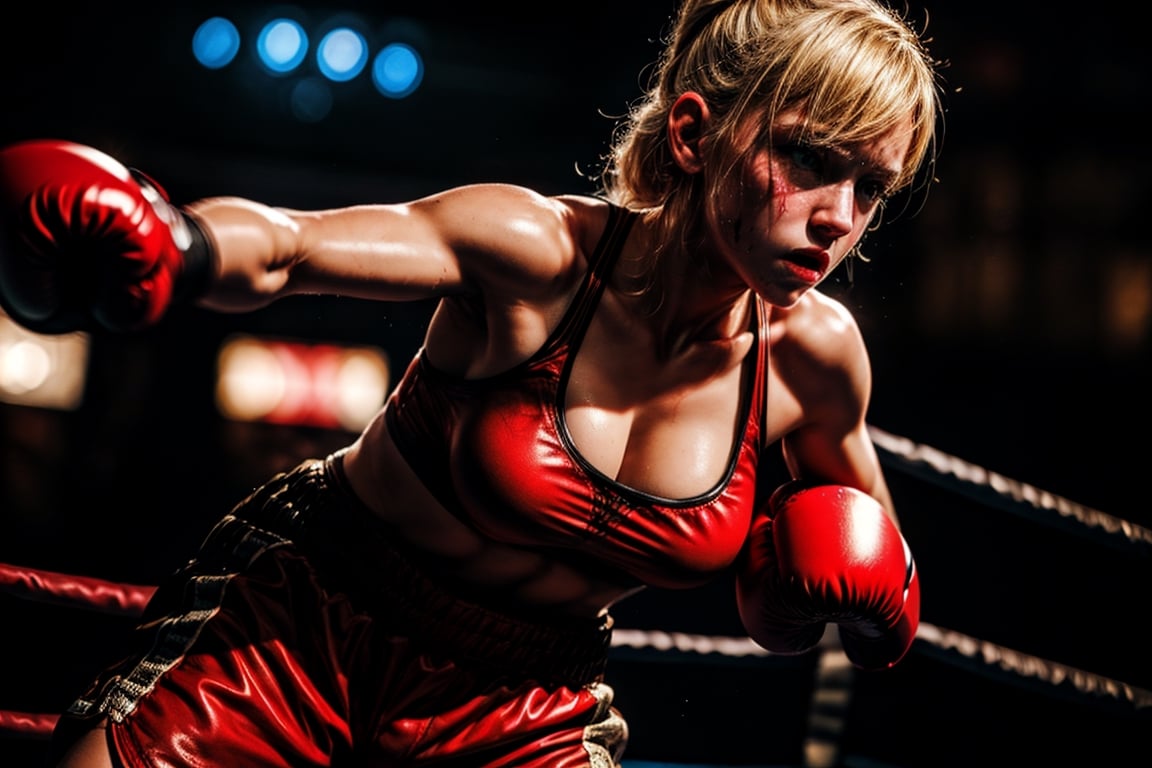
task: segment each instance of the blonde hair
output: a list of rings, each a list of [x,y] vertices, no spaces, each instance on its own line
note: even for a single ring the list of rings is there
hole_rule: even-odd
[[[934,163],[937,121],[941,113],[937,67],[919,36],[898,13],[872,0],[683,0],[647,91],[617,130],[600,183],[605,198],[642,212],[656,222],[664,247],[688,242],[699,219],[697,214],[718,198],[717,189],[705,189],[699,174],[685,174],[674,162],[667,139],[668,113],[679,95],[692,90],[702,96],[709,106],[711,118],[703,145],[707,162],[735,164],[757,148],[743,129],[755,117],[766,129],[781,112],[797,109],[808,124],[818,126],[820,143],[845,144],[875,139],[903,121],[912,120],[912,138],[902,175],[893,190],[910,186],[922,167]],[[711,174],[714,187],[724,174]]]

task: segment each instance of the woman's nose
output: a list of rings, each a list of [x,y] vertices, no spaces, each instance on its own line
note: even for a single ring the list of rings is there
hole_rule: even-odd
[[[828,236],[834,239],[847,235],[852,231],[856,206],[855,201],[855,185],[848,180],[826,186],[812,215],[812,223]]]

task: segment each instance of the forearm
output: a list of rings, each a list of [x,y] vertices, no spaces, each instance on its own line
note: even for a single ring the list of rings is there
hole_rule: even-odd
[[[204,291],[197,300],[201,306],[221,312],[242,312],[260,308],[289,292],[291,271],[300,259],[299,226],[287,213],[272,207],[241,198],[221,197],[202,200],[187,206],[186,211],[203,229],[207,238],[212,261],[211,276]]]
[[[793,477],[801,480],[846,485],[866,492],[880,503],[894,523],[899,526],[893,499],[877,454],[865,424],[861,424],[844,436],[830,437],[826,430],[812,429],[788,436],[783,441],[784,454],[789,471]]]
[[[455,227],[473,235],[479,215],[469,217],[463,227],[457,222],[448,223],[432,214],[436,205],[402,204],[364,205],[322,210],[301,210],[269,206],[242,198],[222,197],[202,200],[188,206],[187,211],[201,222],[212,240],[216,262],[214,278],[199,304],[218,311],[234,312],[256,309],[290,294],[336,295],[381,301],[408,301],[436,297],[461,288],[463,281],[454,246],[447,244],[443,231]]]

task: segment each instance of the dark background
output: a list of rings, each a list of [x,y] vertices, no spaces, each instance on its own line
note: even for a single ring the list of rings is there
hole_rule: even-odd
[[[1146,497],[1152,304],[1146,104],[1150,71],[1135,24],[1118,12],[1059,16],[996,3],[936,3],[911,11],[943,66],[947,114],[935,184],[911,209],[893,211],[865,245],[871,261],[825,285],[853,310],[869,343],[875,369],[871,424],[965,462],[1129,525],[1113,536],[1064,516],[972,496],[893,463],[889,479],[923,578],[925,623],[1036,657],[1118,682],[1107,696],[1009,671],[977,652],[951,653],[923,639],[892,673],[858,675],[840,740],[846,766],[1040,765],[1060,758],[1100,765],[1138,765],[1152,679],[1141,632],[1148,619],[1148,547],[1128,544],[1152,523]],[[0,142],[52,136],[91,144],[156,177],[178,204],[209,194],[241,194],[296,208],[403,199],[474,180],[525,183],[546,192],[592,192],[590,179],[615,122],[639,92],[672,8],[672,2],[489,3],[335,3],[312,0],[295,7],[305,21],[353,10],[382,36],[401,18],[426,54],[423,88],[405,101],[386,101],[360,81],[333,87],[333,111],[320,123],[300,123],[286,106],[294,77],[269,79],[245,56],[222,72],[203,71],[191,59],[189,41],[197,23],[215,12],[254,26],[271,6],[251,2],[158,4],[130,11],[108,3],[64,11],[48,3],[23,5],[0,29]],[[271,471],[345,443],[351,435],[332,431],[232,423],[218,418],[211,398],[215,349],[232,332],[381,345],[400,366],[417,344],[428,307],[295,298],[252,315],[222,317],[178,307],[160,328],[128,338],[95,334],[85,404],[69,414],[0,404],[0,562],[152,584],[189,553],[205,525]],[[815,659],[729,659],[713,656],[621,652],[614,682],[633,729],[632,759],[725,764],[801,764]],[[0,603],[0,633],[12,667],[0,676],[0,710],[59,711],[124,632],[122,620],[68,613],[7,599]],[[619,608],[619,626],[738,635],[725,583],[686,594],[645,593]],[[19,761],[31,759],[39,744],[8,740]]]

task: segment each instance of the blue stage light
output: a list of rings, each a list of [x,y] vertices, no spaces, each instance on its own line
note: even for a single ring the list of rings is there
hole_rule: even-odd
[[[338,82],[351,80],[360,74],[367,63],[369,55],[366,40],[361,34],[347,27],[338,27],[325,34],[317,47],[317,64],[321,73],[329,79]]]
[[[212,17],[203,22],[195,31],[192,41],[193,55],[200,64],[209,69],[219,69],[229,64],[235,58],[240,46],[240,37],[237,27],[228,19],[221,17]]]
[[[261,30],[257,39],[257,52],[260,62],[270,71],[277,74],[288,73],[295,69],[303,62],[308,50],[308,37],[303,27],[296,21],[286,18],[278,18],[267,23]]]
[[[379,92],[390,98],[403,98],[408,96],[418,88],[423,78],[424,66],[422,59],[415,49],[405,43],[392,43],[383,48],[376,56],[373,63],[372,74],[373,82]]]

